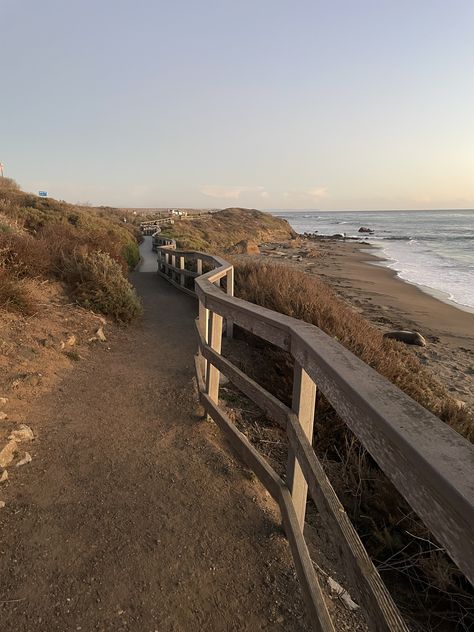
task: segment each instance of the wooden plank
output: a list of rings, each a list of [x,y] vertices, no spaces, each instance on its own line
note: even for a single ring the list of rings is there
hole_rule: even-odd
[[[226,291],[228,296],[234,296],[234,266],[229,266],[231,267],[227,270],[226,277],[226,281],[227,289]],[[231,318],[226,318],[226,335],[228,339],[233,339],[233,322]]]
[[[325,603],[324,597],[309,554],[292,502],[289,490],[285,486],[281,491],[280,509],[285,530],[289,543],[298,577],[313,628],[321,632],[336,632]]]
[[[175,282],[166,272],[162,272],[158,271],[159,274],[171,284],[178,289],[183,292],[193,297],[196,297],[196,294],[190,289]]]
[[[223,320],[220,315],[211,312],[210,316],[209,345],[216,353],[220,354],[222,341],[222,330]],[[212,401],[218,404],[219,384],[219,369],[208,361],[206,379],[206,391]]]
[[[404,622],[388,591],[375,568],[328,479],[321,464],[296,416],[292,413],[288,420],[288,439],[308,483],[310,492],[319,513],[325,524],[326,530],[335,545],[341,552],[340,558],[356,592],[356,598],[368,614],[367,621],[370,629],[379,632],[408,632],[408,628]]]
[[[340,345],[315,327],[296,321],[295,329],[298,333],[293,340],[293,354],[297,361],[304,362],[305,369],[312,377],[338,414],[359,439],[388,477],[470,581],[474,583],[474,452],[474,446]]]
[[[185,272],[184,274],[185,268],[185,257],[183,256],[179,256],[179,267],[181,271],[180,274],[180,285],[183,286],[185,285]]]
[[[197,276],[203,275],[202,274],[202,265],[203,263],[202,258],[198,258],[196,261]]]
[[[199,343],[199,348],[203,357],[211,362],[243,393],[265,412],[267,416],[285,429],[287,424],[287,420],[290,409],[256,382],[250,378],[228,360],[214,351],[205,343],[198,326],[197,328]]]
[[[227,416],[206,393],[201,391],[201,401],[205,410],[224,433],[233,449],[247,466],[251,468],[264,486],[278,503],[281,512],[283,524],[287,535],[295,566],[313,629],[318,632],[336,632],[325,604],[324,597],[295,514],[292,504],[291,495],[281,479],[261,456],[248,440],[234,425]],[[201,379],[200,386],[204,387]]]
[[[209,312],[199,300],[199,318],[197,323],[198,335],[198,339],[203,341],[207,344],[209,337]],[[200,362],[202,374],[204,380],[207,372],[207,361],[202,352],[198,349],[200,358]]]
[[[235,426],[224,412],[215,403],[206,392],[201,394],[201,402],[205,410],[226,436],[231,446],[246,465],[252,469],[257,477],[275,500],[278,502],[281,495],[280,488],[284,485],[280,478],[250,443],[246,437]]]
[[[295,362],[294,371],[292,403],[292,410],[296,415],[303,431],[311,444],[312,441],[314,416],[316,401],[316,387],[313,381],[298,362]],[[308,488],[306,480],[296,457],[294,450],[290,444],[288,451],[287,476],[287,484],[291,494],[295,511],[301,529],[303,532],[306,509],[307,491]]]

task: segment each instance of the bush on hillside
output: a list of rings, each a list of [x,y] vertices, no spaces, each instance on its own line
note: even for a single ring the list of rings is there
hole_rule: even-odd
[[[132,286],[124,276],[118,263],[111,258],[107,253],[99,252],[77,254],[64,262],[64,276],[72,289],[73,296],[84,306],[90,309],[99,311],[106,315],[110,316],[120,323],[128,323],[141,313],[142,309],[140,302]]]
[[[135,226],[123,222],[123,213],[113,209],[94,209],[75,206],[48,198],[42,198],[22,192],[13,180],[3,179],[0,183],[0,265],[9,275],[8,293],[13,297],[0,303],[3,309],[13,309],[26,295],[22,279],[39,278],[55,278],[65,282],[67,288],[78,300],[123,322],[128,322],[139,313],[139,302],[126,277],[128,271],[137,266],[139,255]],[[13,292],[16,283],[18,287],[18,296]]]

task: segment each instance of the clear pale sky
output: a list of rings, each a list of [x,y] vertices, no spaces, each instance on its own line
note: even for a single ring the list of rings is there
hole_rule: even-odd
[[[14,178],[28,191],[47,190],[51,196],[72,201],[129,206],[169,206],[349,209],[474,207],[474,0],[42,0],[0,0],[1,89],[0,106],[0,159],[6,166],[5,174]]]

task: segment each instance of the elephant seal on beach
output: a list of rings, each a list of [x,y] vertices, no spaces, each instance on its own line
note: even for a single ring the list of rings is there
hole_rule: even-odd
[[[402,331],[393,331],[384,333],[383,336],[385,338],[394,339],[398,341],[413,345],[425,347],[427,343],[424,337],[418,332],[414,331],[415,332],[400,330]]]

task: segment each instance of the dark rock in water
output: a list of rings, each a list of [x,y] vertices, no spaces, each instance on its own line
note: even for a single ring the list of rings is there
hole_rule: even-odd
[[[366,233],[373,234],[374,232],[373,230],[367,227],[360,227],[358,231],[360,233]]]
[[[426,347],[427,343],[424,337],[418,332],[405,331],[401,330],[402,331],[393,331],[384,333],[383,336],[385,338],[394,339],[398,341],[417,346]]]

